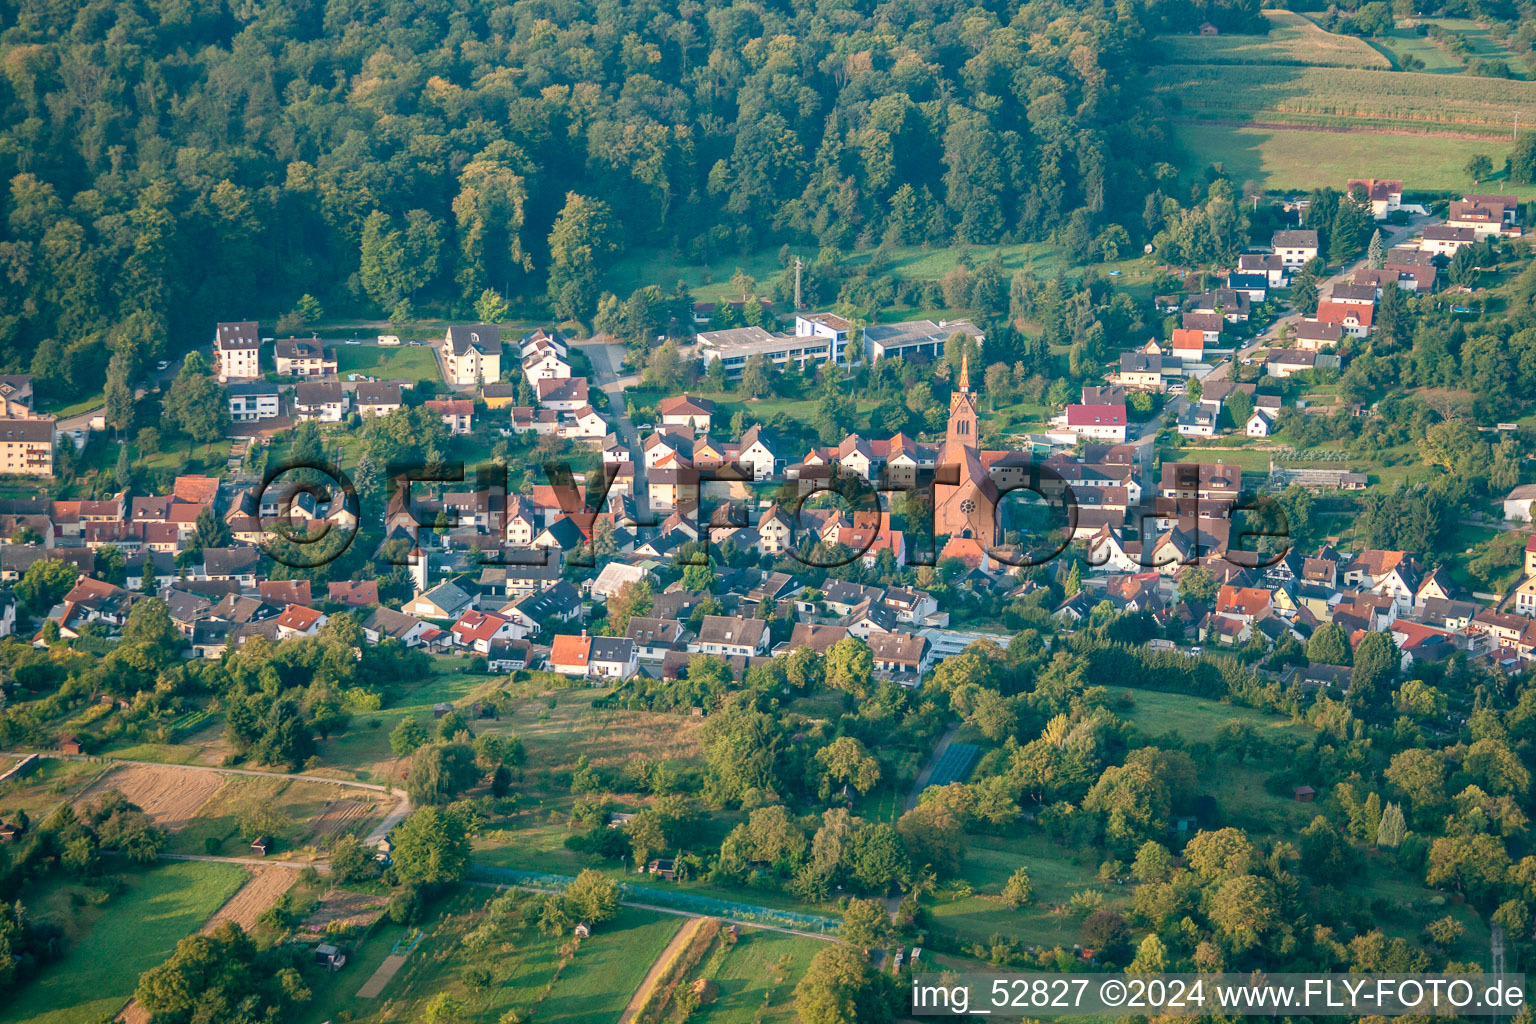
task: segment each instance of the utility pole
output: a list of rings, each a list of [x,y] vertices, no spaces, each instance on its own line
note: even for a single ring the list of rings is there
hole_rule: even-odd
[[[795,286],[794,307],[797,312],[802,309],[801,286],[801,273],[803,266],[803,261],[799,256],[795,256]]]

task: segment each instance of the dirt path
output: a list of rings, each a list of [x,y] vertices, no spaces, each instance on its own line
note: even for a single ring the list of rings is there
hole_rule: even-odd
[[[392,954],[385,958],[379,967],[363,986],[356,993],[357,998],[373,999],[378,997],[388,983],[405,964],[407,957],[403,955]]]
[[[691,941],[707,918],[700,917],[687,920],[653,963],[650,969],[619,1018],[618,1024],[628,1024],[643,1006],[665,970]]]

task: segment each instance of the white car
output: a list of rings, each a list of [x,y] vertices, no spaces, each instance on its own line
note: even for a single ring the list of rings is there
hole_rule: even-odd
[[[357,345],[361,342],[357,339],[346,339],[343,344],[350,345]]]
[[[159,360],[156,365],[156,369],[159,371],[166,371],[169,367],[169,362],[165,360]]]

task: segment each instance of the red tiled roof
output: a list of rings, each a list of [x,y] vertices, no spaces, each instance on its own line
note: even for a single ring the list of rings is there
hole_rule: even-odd
[[[556,635],[553,639],[549,661],[551,665],[567,665],[583,667],[587,665],[590,652],[591,638],[585,635]]]
[[[1122,405],[1069,405],[1066,410],[1068,426],[1097,425],[1124,426],[1126,422],[1126,407]]]

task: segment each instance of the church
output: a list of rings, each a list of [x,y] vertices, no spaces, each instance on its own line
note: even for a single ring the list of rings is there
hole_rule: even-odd
[[[934,535],[974,539],[984,552],[998,545],[1000,537],[998,508],[999,496],[984,459],[987,454],[979,450],[977,398],[969,388],[968,353],[963,358],[956,390],[952,393],[945,443],[937,461],[934,488]]]

